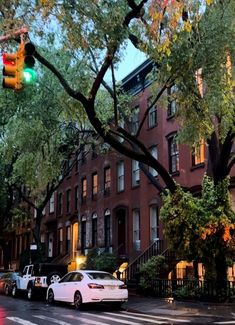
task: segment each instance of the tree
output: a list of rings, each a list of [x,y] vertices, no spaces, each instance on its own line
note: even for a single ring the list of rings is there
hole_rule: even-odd
[[[3,203],[1,206],[6,224],[10,225],[14,228],[5,227],[5,230],[11,231],[22,223],[23,219],[31,217],[27,208],[25,210],[25,202],[31,209],[31,213],[36,215],[33,233],[34,240],[41,251],[40,231],[43,215],[43,211],[48,201],[63,181],[65,177],[69,175],[81,152],[82,145],[94,143],[95,137],[93,136],[91,142],[91,136],[94,132],[86,122],[85,124],[82,114],[76,117],[76,122],[72,116],[66,115],[64,111],[65,106],[71,105],[71,101],[69,97],[59,91],[58,85],[49,75],[44,73],[38,69],[38,73],[42,72],[38,84],[26,89],[16,97],[12,96],[11,104],[14,108],[10,115],[5,114],[4,130],[0,147],[2,167],[8,166],[9,173],[6,169],[3,175],[6,186],[2,187],[2,191],[8,189],[7,195],[10,199],[9,193],[17,193],[18,203],[17,209],[15,209],[16,203],[11,199],[11,205],[8,204],[5,210]],[[7,103],[3,94],[2,108],[6,108]],[[66,65],[66,61],[61,59],[61,66]],[[50,96],[52,88],[56,95]],[[19,199],[22,203],[21,209],[19,205]],[[6,217],[6,211],[9,213]]]
[[[68,1],[60,3],[44,1],[39,4],[30,4],[26,1],[13,1],[15,6],[7,4],[7,14],[0,8],[3,22],[7,25],[8,21],[12,23],[12,17],[19,11],[24,13],[24,20],[32,27],[31,38],[39,29],[42,36],[48,34],[47,22],[61,31],[61,36],[54,39],[58,43],[62,46],[65,53],[71,55],[70,68],[75,72],[82,71],[82,76],[70,83],[66,79],[66,75],[59,71],[56,64],[52,65],[43,53],[37,50],[35,56],[39,62],[49,69],[58,79],[69,96],[81,104],[91,124],[99,135],[116,150],[127,156],[155,169],[161,177],[161,184],[153,184],[157,189],[167,187],[170,194],[167,199],[168,213],[165,209],[164,218],[166,225],[172,214],[172,209],[176,208],[174,217],[178,219],[188,197],[193,203],[187,205],[188,211],[197,211],[196,207],[201,201],[195,202],[186,191],[182,191],[162,164],[153,157],[140,138],[142,128],[149,111],[153,105],[161,101],[170,86],[177,85],[176,99],[179,104],[178,117],[182,129],[178,140],[196,147],[203,138],[208,146],[209,158],[207,173],[211,177],[210,183],[214,192],[219,193],[213,207],[223,207],[201,227],[206,229],[213,224],[220,241],[211,242],[213,254],[207,259],[215,262],[218,279],[226,279],[226,255],[233,249],[232,241],[224,239],[233,236],[234,213],[228,200],[228,183],[227,179],[235,160],[231,153],[234,140],[234,100],[232,66],[234,55],[234,1],[219,1],[215,0],[197,1],[144,0],[140,1],[128,0],[124,1],[88,0],[85,5]],[[137,47],[144,52],[157,64],[152,73],[154,80],[155,94],[152,104],[148,107],[136,133],[132,134],[121,126],[123,119],[130,110],[124,110],[123,102],[119,102],[119,92],[116,83],[114,69],[122,58],[121,54],[126,45],[128,39]],[[110,118],[105,115],[98,99],[100,91],[106,89],[109,106],[105,107]],[[215,233],[201,230],[201,237],[214,238]],[[172,228],[166,233],[171,239],[180,235]],[[111,86],[104,80],[108,71],[111,71]],[[226,214],[226,225],[222,222],[214,223],[213,218],[220,220]],[[185,245],[195,237],[186,236],[182,238]],[[182,222],[183,229],[188,229],[193,221],[187,219],[186,227]],[[16,27],[22,22],[22,17],[17,16]],[[194,251],[197,257],[203,255],[206,259],[206,254]],[[221,239],[226,250],[219,249]],[[50,32],[48,40],[53,41],[53,36]],[[174,246],[180,254],[181,246]],[[204,206],[205,211],[211,206]],[[87,78],[87,74],[93,78]],[[122,142],[121,138],[127,141]]]

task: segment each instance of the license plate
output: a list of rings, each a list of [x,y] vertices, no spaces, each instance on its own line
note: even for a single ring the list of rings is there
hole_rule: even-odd
[[[41,284],[39,283],[35,283],[36,288],[37,287],[41,287]]]

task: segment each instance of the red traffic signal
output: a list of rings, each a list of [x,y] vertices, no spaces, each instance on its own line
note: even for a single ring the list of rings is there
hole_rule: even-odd
[[[16,53],[4,53],[3,56],[3,68],[2,72],[4,77],[3,78],[2,84],[3,88],[9,88],[13,89],[18,90],[22,87],[21,86],[19,82],[18,73],[18,54]]]

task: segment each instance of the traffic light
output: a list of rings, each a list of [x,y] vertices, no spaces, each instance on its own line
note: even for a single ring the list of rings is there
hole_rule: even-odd
[[[3,88],[11,88],[17,91],[21,89],[25,84],[29,84],[36,80],[36,73],[33,69],[35,62],[33,55],[35,51],[35,46],[30,42],[24,43],[26,42],[21,42],[18,51],[15,53],[4,53],[3,56],[3,83],[2,81]]]
[[[19,90],[21,88],[18,71],[18,52],[14,53],[4,53],[2,59],[3,57],[3,79],[2,84],[3,88],[11,88],[17,90]]]
[[[24,44],[24,50],[23,48],[24,53],[24,57],[23,76],[23,83],[29,84],[36,80],[36,73],[33,69],[35,62],[33,55],[35,51],[35,46],[30,42]]]
[[[20,81],[22,85],[32,83],[36,78],[36,73],[33,69],[35,62],[33,55],[35,51],[35,46],[30,42],[26,43],[22,43],[20,46],[19,53],[19,65],[18,63],[20,74],[19,73],[20,79]]]

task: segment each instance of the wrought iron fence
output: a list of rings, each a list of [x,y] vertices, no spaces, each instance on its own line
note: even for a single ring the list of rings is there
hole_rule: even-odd
[[[205,301],[213,301],[217,302],[230,301],[235,301],[235,281],[227,281],[221,282],[206,280],[192,280],[184,279],[176,280],[153,279],[149,281],[149,283],[143,288],[139,283],[139,291],[145,294],[157,297],[162,297],[169,298],[169,297],[181,299],[189,299]]]

